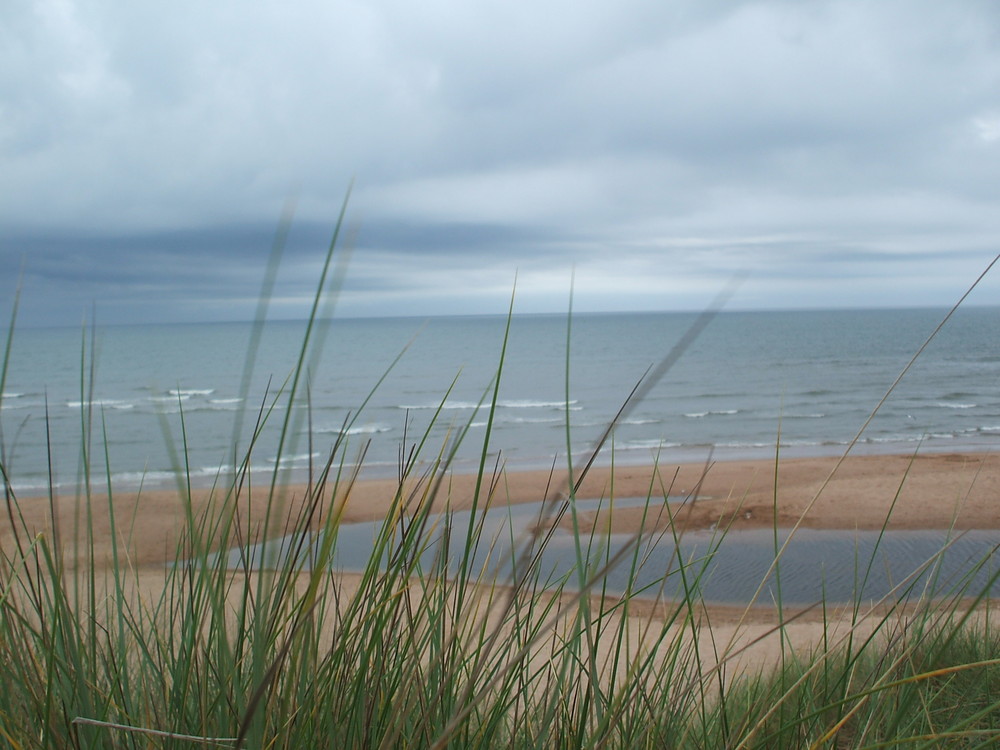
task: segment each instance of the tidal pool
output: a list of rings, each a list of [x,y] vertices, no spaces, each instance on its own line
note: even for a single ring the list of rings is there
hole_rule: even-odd
[[[669,534],[646,534],[603,578],[602,588],[616,594],[630,589],[645,597],[679,598],[688,589],[707,602],[746,604],[755,596],[758,604],[770,604],[780,597],[783,604],[837,603],[932,596],[977,595],[987,588],[1000,590],[995,580],[1000,574],[1000,530],[956,532],[932,531],[842,531],[799,529],[788,542],[788,529],[731,530],[724,535],[712,530],[686,532],[678,542]],[[472,555],[475,568],[502,582],[512,579],[513,562],[532,536],[530,530],[538,524],[541,503],[492,508],[482,516],[480,541]],[[578,546],[572,534],[559,527],[549,537],[537,559],[541,581],[565,580],[570,589],[579,583]],[[305,538],[289,537],[227,553],[230,567],[273,567],[301,543],[303,566],[308,567],[323,539],[312,533]],[[382,533],[382,522],[345,524],[338,531],[332,566],[345,571],[361,571],[369,563],[375,539]],[[580,538],[580,549],[594,571],[635,539],[629,534],[597,534]],[[454,570],[463,554],[471,513],[455,512],[448,516],[450,530],[450,567]],[[428,547],[420,560],[427,570],[440,550],[445,516],[432,516]],[[577,510],[584,513],[608,505],[607,501],[577,501]],[[614,507],[643,506],[647,498],[616,499]],[[774,566],[775,550],[784,546],[778,565]]]

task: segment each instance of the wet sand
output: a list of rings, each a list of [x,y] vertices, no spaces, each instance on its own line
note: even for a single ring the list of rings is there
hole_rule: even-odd
[[[584,528],[596,524],[616,532],[636,531],[641,527],[707,528],[716,525],[740,528],[796,524],[819,529],[878,529],[887,521],[893,529],[1000,529],[1000,455],[955,453],[914,456],[859,456],[840,461],[835,458],[802,458],[774,461],[737,461],[702,464],[603,467],[591,470],[576,493],[578,498],[681,497],[687,499],[650,513],[640,508],[619,508],[601,518],[593,513],[582,513]],[[303,511],[310,494],[307,486],[280,487],[280,502],[267,513],[268,487],[247,486],[234,499],[221,490],[194,490],[189,510],[177,491],[161,490],[93,497],[89,505],[96,564],[109,563],[112,537],[111,507],[121,551],[127,551],[131,564],[160,566],[175,559],[178,539],[189,511],[196,518],[207,512],[223,514],[226,507],[234,507],[248,541],[283,535]],[[389,513],[399,489],[396,479],[377,479],[326,488],[311,522],[314,527],[331,512],[340,512],[344,522],[377,520]],[[50,503],[47,498],[22,499],[17,508],[23,519],[22,535],[59,534],[70,561],[89,566],[88,555],[74,553],[73,530],[81,526],[87,504],[76,497],[63,496]],[[486,478],[479,495],[493,503],[521,503],[566,497],[565,475],[546,472],[512,472]],[[445,477],[435,496],[435,507],[468,508],[475,494],[476,476],[458,475]],[[428,482],[408,481],[402,490],[407,503],[420,503],[431,493]],[[0,521],[0,542],[7,551],[15,541],[11,522]]]

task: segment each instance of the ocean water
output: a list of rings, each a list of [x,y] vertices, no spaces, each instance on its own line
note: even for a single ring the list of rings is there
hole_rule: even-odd
[[[95,332],[72,329],[29,329],[15,331],[0,410],[4,468],[11,485],[23,496],[42,493],[52,483],[63,490],[80,486],[87,464],[93,486],[124,488],[171,486],[180,467],[199,486],[223,479],[246,450],[261,410],[269,412],[250,455],[254,475],[295,481],[323,462],[338,439],[346,464],[362,461],[366,475],[395,476],[401,458],[429,434],[420,456],[429,462],[455,435],[468,428],[455,460],[456,471],[476,470],[490,415],[476,404],[492,397],[491,383],[500,362],[504,317],[335,319],[320,327],[298,397],[290,404],[286,383],[298,359],[305,323],[276,322],[266,325],[245,392],[241,391],[251,330],[250,323],[98,327]],[[761,456],[819,455],[843,451],[900,372],[947,311],[929,310],[726,312],[719,314],[679,361],[618,426],[598,462],[660,463]],[[580,462],[643,374],[673,347],[697,316],[683,313],[574,314],[568,337],[566,315],[518,315],[512,320],[488,451],[490,460],[514,469],[564,465],[568,451]],[[926,350],[862,435],[855,452],[889,452],[994,450],[1000,439],[1000,308],[961,309]],[[289,437],[279,451],[279,434],[287,420]]]

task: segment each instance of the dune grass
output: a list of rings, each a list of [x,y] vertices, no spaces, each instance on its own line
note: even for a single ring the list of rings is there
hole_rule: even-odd
[[[679,561],[663,574],[681,580],[682,598],[648,605],[657,588],[636,583],[650,544],[673,544],[679,531],[641,533],[615,553],[600,534],[576,524],[575,490],[588,467],[553,470],[549,499],[532,534],[516,539],[502,564],[483,565],[483,553],[494,541],[481,522],[486,508],[505,502],[503,466],[488,463],[491,429],[485,431],[469,530],[452,535],[452,514],[431,508],[448,499],[451,459],[470,426],[459,427],[445,445],[430,444],[430,428],[401,445],[398,483],[390,512],[362,572],[341,575],[331,565],[340,536],[352,533],[340,520],[358,474],[341,441],[311,470],[305,498],[287,497],[277,461],[271,481],[259,488],[249,478],[256,439],[266,429],[280,429],[282,451],[291,452],[304,430],[288,408],[277,425],[275,404],[307,402],[310,365],[321,340],[323,302],[342,277],[334,236],[298,359],[281,389],[264,395],[245,446],[238,446],[242,425],[233,430],[237,470],[218,479],[211,503],[201,509],[190,499],[183,414],[171,437],[186,514],[171,566],[154,570],[133,564],[134,531],[119,527],[101,416],[81,407],[82,479],[74,528],[34,528],[25,522],[2,453],[0,459],[12,542],[0,551],[0,745],[16,748],[192,747],[301,748],[316,747],[557,748],[993,747],[1000,738],[1000,637],[981,607],[987,592],[960,587],[945,598],[907,600],[906,585],[872,611],[858,603],[846,616],[819,601],[820,637],[797,651],[786,635],[799,613],[786,611],[763,637],[778,641],[778,662],[746,661],[747,638],[717,636],[699,589],[711,558]],[[555,578],[540,562],[555,523],[566,516],[575,530],[576,570]],[[283,536],[282,551],[265,567],[248,552],[235,566],[220,552]],[[496,378],[482,400],[491,425],[503,376],[505,340],[498,343]],[[621,415],[684,351],[672,350],[624,402]],[[97,516],[112,524],[112,549],[100,551],[92,541]],[[610,592],[604,575],[613,566],[630,572],[625,591]],[[85,343],[81,360],[81,394],[92,388],[93,370]],[[91,476],[101,472],[109,484],[106,500],[90,492]],[[613,436],[613,423],[594,444],[594,457]],[[671,492],[650,486],[650,509]],[[1,393],[14,329],[12,319],[0,381]]]

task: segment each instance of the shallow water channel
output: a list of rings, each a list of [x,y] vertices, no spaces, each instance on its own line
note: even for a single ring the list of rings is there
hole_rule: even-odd
[[[787,544],[788,529],[729,530],[725,535],[713,530],[688,531],[676,544],[671,534],[645,534],[604,578],[608,592],[621,593],[629,589],[645,597],[681,598],[686,588],[708,602],[746,604],[756,595],[758,604],[772,604],[780,596],[783,604],[838,603],[862,600],[913,598],[920,596],[977,595],[988,586],[1000,592],[994,578],[1000,575],[1000,530],[959,532],[929,531],[856,531],[799,529]],[[530,529],[538,525],[541,503],[492,508],[481,518],[482,530],[473,558],[475,571],[485,570],[487,579],[510,580],[518,553],[531,541]],[[316,533],[303,538],[292,536],[228,553],[229,567],[274,567],[301,541],[303,567],[309,567],[323,539]],[[365,569],[384,522],[341,525],[335,544],[332,566],[345,572]],[[571,533],[558,527],[545,543],[538,561],[541,582],[566,579],[568,588],[578,586],[577,545]],[[580,538],[581,549],[594,570],[636,538],[625,534],[599,534]],[[470,522],[469,511],[450,513],[450,569],[455,570],[462,556]],[[428,571],[441,548],[445,516],[431,516],[427,548],[420,560]],[[606,501],[577,501],[578,512],[589,512],[608,505]],[[614,507],[642,507],[647,498],[616,499]],[[776,549],[785,545],[778,566],[772,571]]]

